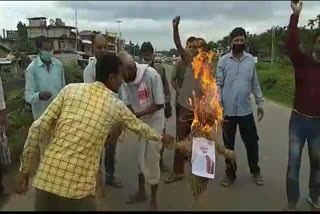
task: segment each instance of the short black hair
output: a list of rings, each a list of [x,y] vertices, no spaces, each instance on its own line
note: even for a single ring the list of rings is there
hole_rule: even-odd
[[[52,46],[53,48],[53,44],[52,40],[51,40],[48,38],[44,36],[40,36],[35,39],[35,44],[37,49],[41,49],[41,48],[44,42],[45,43],[50,43]]]
[[[230,40],[232,41],[233,38],[240,36],[244,36],[246,40],[247,36],[245,29],[244,29],[241,27],[236,27],[235,30],[234,28],[230,34]]]
[[[103,83],[108,79],[111,74],[115,74],[119,72],[119,69],[122,64],[122,63],[119,57],[115,55],[110,53],[107,53],[97,58],[96,69],[96,81],[102,82]]]
[[[197,37],[191,36],[187,39],[187,41],[185,42],[189,43],[193,42],[196,38]]]
[[[149,52],[154,53],[154,49],[151,43],[152,42],[143,42],[141,46],[141,53]]]
[[[196,38],[197,41],[202,41],[204,46],[205,44],[206,46],[206,40],[202,38]]]
[[[96,33],[94,32],[91,38],[92,45],[93,44],[94,44],[97,37],[97,36],[101,35],[102,36],[107,40],[107,39],[106,35],[98,33]]]
[[[318,30],[314,33],[313,38],[313,42],[314,44],[317,40],[317,39],[320,35],[320,30]]]

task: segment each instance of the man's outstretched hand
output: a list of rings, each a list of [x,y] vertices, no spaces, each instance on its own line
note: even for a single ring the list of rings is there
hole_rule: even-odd
[[[291,1],[291,7],[293,11],[294,14],[299,15],[302,9],[303,5],[303,1]]]
[[[178,26],[180,22],[180,16],[177,16],[172,20],[173,28],[178,28]]]

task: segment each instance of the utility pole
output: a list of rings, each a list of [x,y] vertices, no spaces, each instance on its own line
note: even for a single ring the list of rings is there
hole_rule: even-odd
[[[274,62],[274,44],[275,30],[273,26],[272,31],[272,47],[271,60],[271,64],[275,63]]]
[[[118,23],[118,28],[119,38],[119,42],[118,51],[121,51],[121,35],[120,24],[123,22],[119,20],[115,21]]]
[[[76,45],[75,48],[76,46],[76,51],[78,51],[78,35],[77,20],[77,9],[75,9],[75,18],[76,32]]]

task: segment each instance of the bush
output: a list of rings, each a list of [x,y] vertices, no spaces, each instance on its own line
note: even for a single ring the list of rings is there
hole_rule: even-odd
[[[67,84],[72,83],[82,83],[83,81],[83,75],[81,70],[79,66],[78,65],[77,61],[74,60],[64,64],[64,70],[66,82]]]
[[[33,121],[33,117],[30,109],[26,108],[25,109],[19,110],[9,114],[8,119],[8,129],[6,133],[8,137],[8,144],[11,151],[13,163],[19,161],[19,157],[20,157],[23,150],[24,145],[28,132],[29,128],[31,125]]]
[[[260,63],[256,66],[262,90],[264,95],[274,100],[290,106],[292,106],[294,97],[295,84],[293,68],[287,59],[286,59],[276,64],[272,65],[268,63]]]

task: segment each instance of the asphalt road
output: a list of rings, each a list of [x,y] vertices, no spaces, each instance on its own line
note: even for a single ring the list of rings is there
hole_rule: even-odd
[[[245,149],[238,132],[236,142],[236,152],[238,159],[238,179],[233,185],[227,188],[221,187],[219,184],[224,175],[224,160],[218,156],[216,171],[216,179],[209,181],[208,190],[201,196],[195,210],[204,211],[282,211],[286,205],[286,200],[285,179],[288,156],[288,128],[289,118],[291,111],[290,109],[270,101],[266,100],[264,108],[265,110],[265,117],[257,126],[260,139],[259,143],[260,159],[260,164],[265,182],[265,186],[257,186],[253,181],[249,173]],[[117,175],[123,182],[125,188],[119,189],[107,187],[107,197],[103,198],[101,202],[103,210],[108,211],[143,211],[147,209],[148,203],[129,205],[125,204],[127,197],[137,189],[137,171],[136,150],[135,146],[130,139],[133,135],[129,133],[124,144],[118,145],[116,164]],[[176,183],[166,185],[163,181],[167,174],[163,174],[159,188],[159,209],[163,211],[190,211],[192,202],[191,193],[187,185],[186,179]],[[7,200],[3,201],[1,210],[12,211],[33,210],[33,197],[34,191],[30,190],[27,194],[20,196],[13,194]],[[302,162],[300,172],[300,178],[301,198],[298,206],[298,210],[309,211],[310,209],[305,200],[308,193],[309,166],[308,162],[307,149],[304,148]],[[175,135],[175,115],[167,123],[167,133]],[[164,156],[165,162],[169,167],[172,167],[173,161],[173,151],[166,151]],[[12,174],[5,178],[6,182],[13,183]],[[186,163],[186,173],[190,172],[189,166]],[[148,185],[147,190],[150,197],[150,189]],[[168,67],[169,72],[172,67]]]

